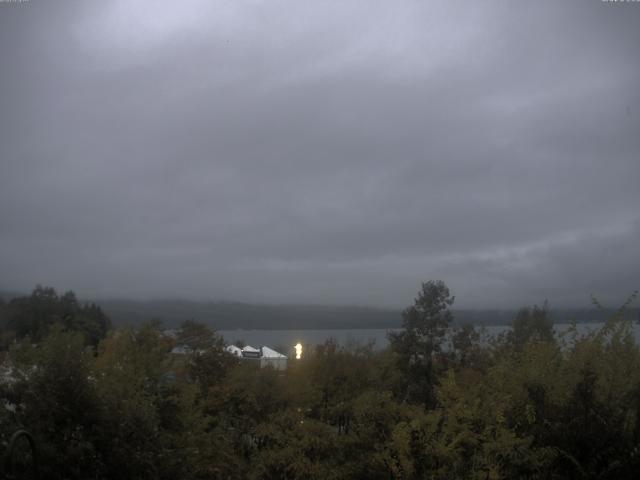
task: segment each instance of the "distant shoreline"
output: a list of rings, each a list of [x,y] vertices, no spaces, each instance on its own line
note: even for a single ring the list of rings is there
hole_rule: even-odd
[[[91,301],[100,306],[116,327],[129,326],[135,327],[150,321],[159,321],[167,328],[176,328],[182,321],[190,319],[204,323],[217,330],[325,330],[386,329],[400,328],[402,324],[402,309],[355,306],[280,304],[255,304],[236,302],[220,302],[160,299],[162,300],[97,299]],[[470,324],[480,327],[494,327],[511,325],[518,309],[454,309],[454,325]],[[555,308],[551,305],[550,318],[554,324],[570,323],[574,318],[578,323],[597,323],[605,320],[615,313],[615,309],[598,310],[592,307],[584,308]],[[0,296],[6,301],[15,296],[25,295],[3,290]],[[627,311],[627,318],[637,319],[637,308]]]

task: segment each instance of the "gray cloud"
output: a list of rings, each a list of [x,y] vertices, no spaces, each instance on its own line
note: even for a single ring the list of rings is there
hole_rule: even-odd
[[[554,305],[584,305],[593,291],[606,301],[618,301],[639,285],[640,119],[639,5],[595,2],[482,2],[241,2],[182,1],[32,2],[0,5],[0,53],[3,66],[0,113],[0,287],[28,289],[38,282],[76,290],[81,296],[171,296],[275,302],[352,303],[401,306],[411,301],[420,281],[436,277],[448,281],[462,306],[511,306],[549,299]]]

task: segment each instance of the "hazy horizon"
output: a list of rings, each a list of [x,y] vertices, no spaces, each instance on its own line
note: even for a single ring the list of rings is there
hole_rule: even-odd
[[[99,305],[114,303],[138,303],[142,304],[167,303],[190,303],[202,305],[210,304],[215,305],[242,305],[254,307],[280,307],[289,308],[304,307],[334,309],[352,309],[375,310],[400,312],[411,305],[413,301],[403,305],[386,305],[347,303],[322,303],[287,301],[249,301],[226,298],[219,298],[167,296],[104,296],[100,297],[79,295],[77,289],[59,289],[52,285],[39,285],[43,287],[53,287],[59,296],[69,290],[74,292],[80,302],[95,302]],[[551,312],[598,311],[590,296],[584,304],[566,305],[553,305],[547,299],[510,306],[493,306],[489,305],[479,307],[458,305],[457,298],[452,307],[452,311],[505,312],[514,312],[525,307],[542,306],[546,302]],[[21,290],[0,287],[0,298],[6,301],[11,298],[31,295],[33,289]],[[634,292],[628,294],[603,303],[600,297],[595,297],[607,311],[616,311]],[[630,307],[631,311],[637,310],[634,302]]]
[[[29,292],[37,283],[92,299],[175,299],[263,304],[342,305],[398,309],[411,305],[422,281],[442,278],[456,296],[455,308],[508,309],[549,301],[554,308],[589,308],[591,293],[607,305],[618,306],[640,285],[640,8],[634,3],[568,1],[506,2],[324,1],[126,1],[33,1],[0,3],[0,57],[3,67],[0,94],[0,288]]]

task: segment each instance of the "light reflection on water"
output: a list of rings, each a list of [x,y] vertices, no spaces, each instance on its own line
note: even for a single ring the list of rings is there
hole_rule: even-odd
[[[256,347],[267,345],[288,355],[294,353],[293,346],[298,343],[307,346],[311,346],[324,343],[327,339],[334,338],[342,346],[358,344],[363,345],[371,341],[375,342],[375,348],[382,349],[388,345],[387,332],[395,329],[333,329],[311,330],[223,330],[219,331],[227,343],[234,343],[238,340],[242,340],[247,344]],[[511,327],[505,326],[485,326],[484,331],[487,336],[497,336]],[[601,327],[603,323],[585,323],[576,325],[579,333],[587,333]],[[636,321],[633,325],[633,330],[636,341],[640,343],[640,325]],[[555,324],[556,333],[562,333],[569,328],[571,324]]]

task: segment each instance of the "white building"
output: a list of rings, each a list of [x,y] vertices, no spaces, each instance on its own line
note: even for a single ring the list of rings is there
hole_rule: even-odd
[[[279,370],[286,370],[287,366],[287,356],[280,353],[268,347],[264,346],[259,349],[257,349],[251,346],[246,346],[242,349],[234,345],[230,345],[224,348],[229,353],[243,360],[259,362],[260,368],[270,367]]]
[[[242,349],[234,345],[230,345],[224,348],[229,353],[237,357],[241,358],[242,356]]]
[[[265,346],[263,346],[261,350],[262,351],[262,355],[260,359],[260,363],[261,369],[268,366],[273,368],[276,370],[287,370],[287,356]]]
[[[260,350],[248,345],[242,348],[242,354],[243,358],[248,358],[259,359],[261,356],[261,352]]]

